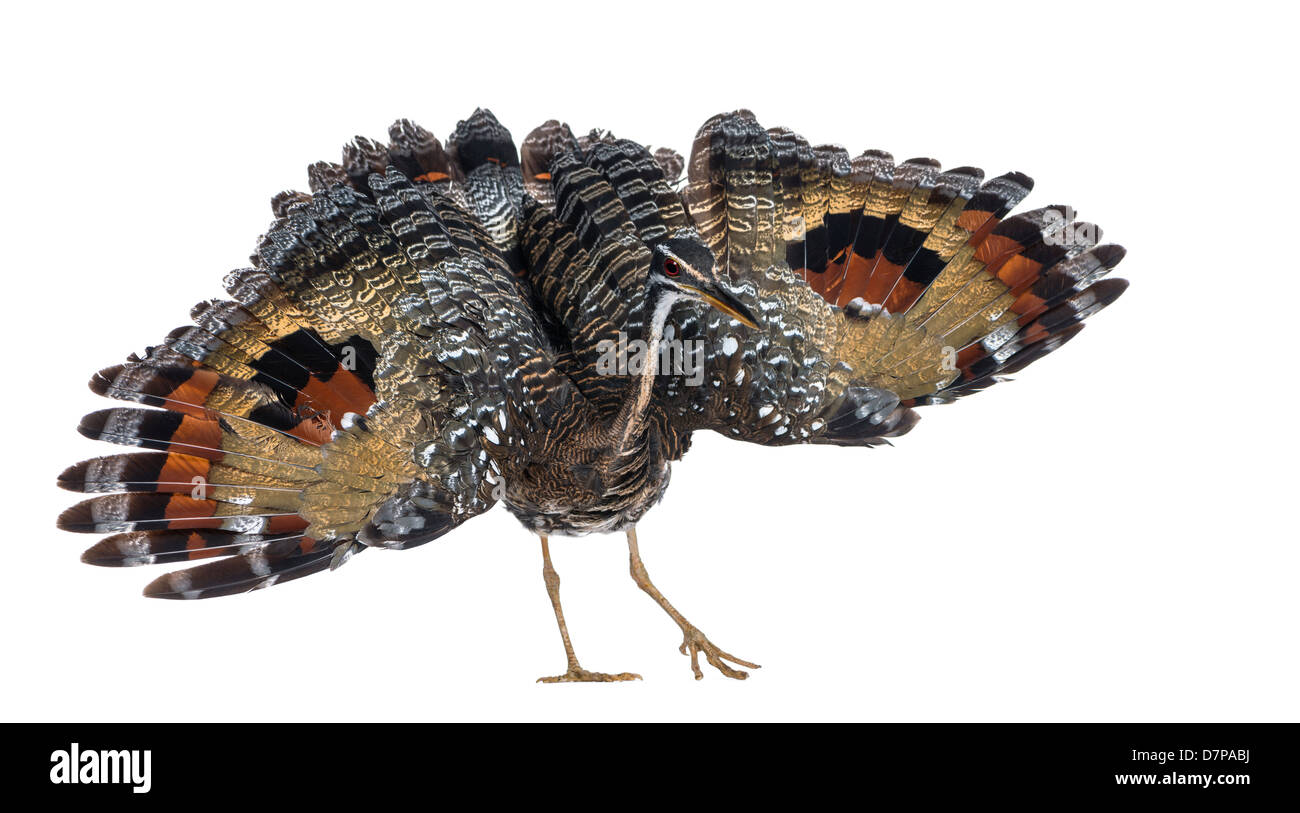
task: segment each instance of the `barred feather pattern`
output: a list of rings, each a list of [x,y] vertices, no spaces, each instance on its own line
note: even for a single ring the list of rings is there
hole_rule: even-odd
[[[581,136],[554,119],[531,131],[517,153],[510,133],[486,110],[476,110],[443,142],[408,119],[393,123],[387,144],[361,136],[346,144],[338,161],[308,167],[309,193],[286,189],[271,200],[275,221],[258,242],[251,266],[226,276],[227,298],[203,301],[159,344],[93,376],[92,390],[130,405],[91,413],[78,426],[85,436],[134,448],[69,466],[58,484],[87,497],[58,518],[64,530],[107,535],[82,556],[101,567],[213,560],[162,576],[145,589],[151,597],[192,599],[246,592],[337,567],[366,547],[406,548],[436,539],[501,501],[530,529],[543,533],[593,533],[630,527],[660,499],[693,431],[707,429],[760,444],[818,443],[875,446],[912,429],[921,405],[947,403],[995,384],[1061,347],[1125,290],[1128,282],[1107,276],[1125,254],[1062,205],[1011,214],[1033,185],[1017,171],[986,180],[982,170],[868,150],[855,157],[838,145],[814,145],[788,128],[764,129],[748,110],[711,117],[697,133],[689,159],[596,130]],[[649,302],[653,259],[669,243],[702,255],[758,326],[751,327],[701,298]],[[668,370],[640,377],[602,373],[610,348],[660,335],[699,349],[700,378]]]
[[[947,402],[985,387],[1063,345],[1081,329],[1083,319],[1114,301],[1128,285],[1124,280],[1100,280],[1124,255],[1120,246],[1099,245],[1100,228],[1073,220],[1069,206],[1047,207],[1004,219],[1033,185],[1027,176],[1012,172],[984,182],[982,170],[965,166],[944,172],[933,159],[913,159],[896,165],[888,153],[872,149],[853,159],[840,147],[816,147],[786,128],[764,130],[747,110],[710,118],[697,135],[682,196],[694,224],[762,318],[759,332],[748,331],[719,314],[684,305],[673,316],[684,338],[704,343],[707,388],[696,391],[671,378],[660,383],[658,395],[675,422],[761,443],[811,442],[872,445],[910,430],[918,418],[907,407]]]
[[[86,417],[81,428],[86,436],[155,451],[102,458],[72,466],[59,480],[65,488],[99,495],[64,512],[59,525],[72,531],[115,534],[87,551],[86,562],[115,566],[224,557],[229,559],[161,577],[145,591],[155,597],[199,598],[245,591],[337,566],[365,546],[404,547],[429,541],[493,505],[502,466],[523,466],[523,437],[549,425],[581,424],[586,414],[585,400],[562,374],[516,278],[522,185],[509,134],[482,110],[458,127],[446,151],[429,133],[404,120],[393,125],[391,146],[360,138],[345,146],[341,164],[314,164],[309,174],[314,194],[283,192],[272,201],[277,220],[259,243],[253,267],[227,277],[230,298],[197,305],[192,326],[180,328],[145,354],[95,376],[92,389],[156,409],[111,409]]]

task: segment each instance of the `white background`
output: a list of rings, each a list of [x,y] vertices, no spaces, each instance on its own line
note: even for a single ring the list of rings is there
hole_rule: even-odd
[[[4,532],[0,537],[0,718],[28,720],[426,720],[435,719],[1300,720],[1295,482],[1295,21],[1269,5],[843,3],[801,3],[341,4],[132,7],[28,5],[5,12],[3,170]],[[747,681],[692,680],[675,625],[629,580],[621,536],[553,542],[573,638],[588,669],[642,672],[638,684],[540,686],[532,679],[564,668],[534,539],[500,509],[416,551],[367,553],[339,571],[241,597],[190,603],[145,601],[138,592],[159,570],[88,568],[76,559],[94,537],[57,532],[53,518],[76,497],[53,487],[64,465],[115,450],[74,433],[80,414],[107,405],[84,387],[90,373],[160,339],[252,252],[277,190],[306,187],[304,168],[356,133],[382,137],[393,118],[411,117],[443,136],[478,105],[490,107],[519,139],[547,117],[685,151],[705,117],[741,106],[820,141],[1032,175],[1039,181],[1028,206],[1069,203],[1130,250],[1120,270],[1133,288],[1068,347],[1004,384],[951,407],[926,408],[921,426],[891,449],[760,448],[702,433],[640,531],[645,561],[661,589],[719,645],[764,666]]]

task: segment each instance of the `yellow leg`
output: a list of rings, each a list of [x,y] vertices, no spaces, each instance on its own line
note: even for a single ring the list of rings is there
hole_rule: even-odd
[[[761,667],[757,664],[748,662],[729,654],[714,645],[671,604],[651,581],[640,557],[635,528],[628,528],[627,533],[631,574],[636,584],[659,604],[683,631],[684,641],[680,648],[681,654],[690,654],[692,667],[696,680],[703,679],[703,674],[699,665],[699,654],[703,652],[708,662],[726,676],[735,679],[747,679],[748,673],[731,667],[724,659],[753,670]]]
[[[562,610],[559,593],[560,579],[551,562],[547,535],[540,535],[543,560],[543,575],[548,594],[552,604],[566,653],[567,663],[567,671],[562,675],[538,678],[538,682],[546,683],[569,682],[606,682],[636,680],[640,679],[639,675],[631,673],[611,674],[587,671],[580,666],[570,639]]]

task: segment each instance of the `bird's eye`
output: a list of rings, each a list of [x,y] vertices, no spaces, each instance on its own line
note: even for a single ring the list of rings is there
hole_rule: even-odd
[[[679,275],[681,270],[680,263],[675,259],[670,257],[665,259],[664,266],[664,271],[667,276],[671,277],[675,277]]]

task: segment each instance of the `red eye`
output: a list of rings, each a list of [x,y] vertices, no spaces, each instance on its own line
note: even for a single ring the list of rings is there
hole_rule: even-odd
[[[681,270],[680,265],[676,259],[669,257],[664,261],[664,271],[667,276],[674,277],[678,276]]]

